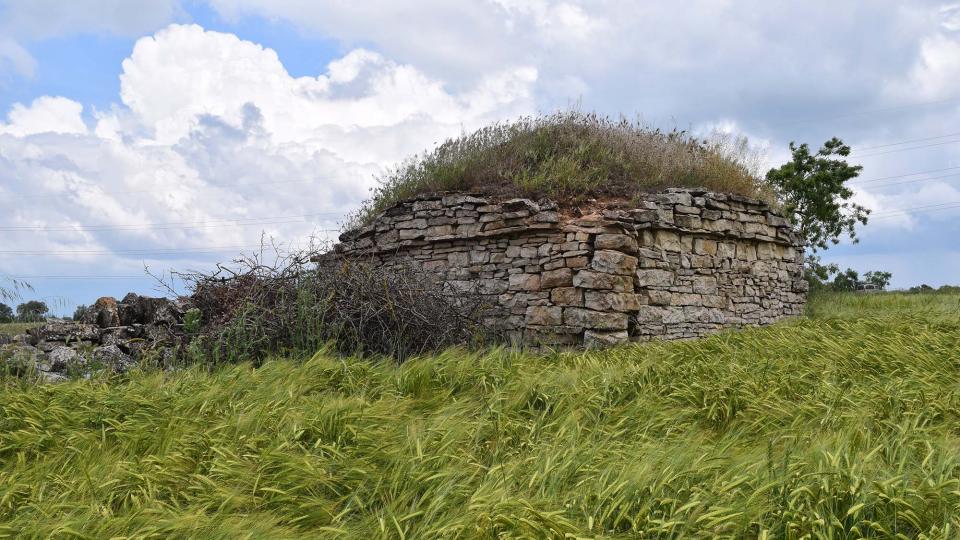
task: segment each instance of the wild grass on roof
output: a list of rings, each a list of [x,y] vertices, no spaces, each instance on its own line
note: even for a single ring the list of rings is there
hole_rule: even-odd
[[[519,119],[511,122],[497,123],[446,141],[433,150],[414,157],[381,177],[372,197],[358,213],[356,221],[363,224],[397,201],[423,193],[455,190],[476,192],[499,197],[549,197],[563,204],[591,198],[634,198],[638,193],[656,191],[671,187],[699,187],[757,197],[764,196],[757,157],[743,138],[717,134],[700,139],[685,131],[665,131],[649,127],[641,122],[574,111]]]

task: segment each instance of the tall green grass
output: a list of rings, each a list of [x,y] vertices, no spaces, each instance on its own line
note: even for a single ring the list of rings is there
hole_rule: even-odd
[[[631,199],[642,193],[673,187],[699,187],[771,199],[769,188],[761,180],[762,160],[745,139],[716,133],[706,138],[698,138],[685,131],[653,129],[640,121],[613,118],[573,110],[497,123],[446,141],[431,151],[415,156],[379,179],[379,184],[349,225],[355,226],[367,223],[380,212],[399,201],[425,192],[448,191],[472,191],[498,197],[549,197],[563,204],[597,197]]]
[[[533,356],[500,349],[477,352],[454,350],[399,365],[341,358],[322,350],[302,365],[284,360],[174,373],[142,373],[125,380],[78,381],[54,386],[7,385],[0,395],[0,531],[10,536],[45,538],[628,538],[640,537],[748,538],[955,538],[960,514],[960,313],[944,309],[936,314],[877,295],[819,300],[846,307],[833,315],[813,306],[816,317],[689,342],[658,343],[599,352]],[[849,307],[861,301],[865,317]]]
[[[28,330],[42,324],[43,323],[0,323],[0,334],[11,336],[13,336],[24,333]]]

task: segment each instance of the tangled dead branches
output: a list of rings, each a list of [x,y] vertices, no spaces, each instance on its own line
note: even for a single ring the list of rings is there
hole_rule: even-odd
[[[409,265],[393,265],[388,268],[367,260],[345,259],[330,255],[317,265],[310,264],[308,251],[276,257],[274,262],[268,263],[262,253],[238,259],[230,265],[220,265],[211,273],[192,272],[175,274],[190,288],[192,304],[201,314],[202,328],[193,345],[195,352],[215,362],[258,361],[268,354],[296,351],[311,353],[328,343],[344,354],[379,354],[391,356],[398,360],[454,345],[474,342],[481,339],[481,316],[485,307],[477,294],[461,291],[454,295],[439,281]]]

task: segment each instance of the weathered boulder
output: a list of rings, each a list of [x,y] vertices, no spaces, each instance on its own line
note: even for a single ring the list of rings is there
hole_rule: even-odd
[[[108,345],[96,348],[93,352],[93,358],[94,362],[111,370],[116,373],[124,373],[136,364],[130,356],[126,354],[116,345]]]
[[[118,305],[118,313],[120,324],[125,326],[136,324],[165,324],[169,325],[179,323],[180,315],[170,299],[141,296],[134,293],[128,293]]]
[[[63,346],[58,346],[48,353],[46,359],[46,367],[45,371],[56,373],[65,373],[72,367],[78,366],[85,363],[84,358],[75,350],[71,348]]]
[[[109,297],[100,297],[84,314],[82,318],[82,322],[98,326],[100,328],[107,328],[120,326],[119,306],[115,298]]]
[[[44,342],[71,343],[84,342],[94,343],[99,341],[100,331],[96,326],[79,322],[60,320],[52,320],[42,325],[28,330],[32,346]]]

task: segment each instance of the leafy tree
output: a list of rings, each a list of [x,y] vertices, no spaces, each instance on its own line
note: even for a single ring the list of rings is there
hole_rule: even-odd
[[[812,154],[807,144],[798,145],[791,141],[792,160],[778,168],[771,169],[766,176],[767,182],[773,190],[785,213],[792,218],[809,251],[814,253],[819,249],[827,249],[829,245],[838,243],[840,236],[846,233],[853,242],[857,242],[855,227],[857,223],[866,224],[870,210],[849,201],[854,192],[844,184],[858,175],[863,167],[849,165],[843,158],[849,155],[851,149],[836,137],[824,143],[818,152]]]
[[[14,318],[14,313],[11,307],[3,303],[0,303],[0,323],[6,323],[13,322]]]
[[[823,264],[818,256],[813,255],[809,255],[806,259],[804,267],[804,278],[809,283],[811,291],[817,291],[829,287],[828,281],[832,275],[839,272],[839,266],[833,263],[829,264]]]
[[[82,319],[82,318],[89,308],[85,305],[80,304],[76,307],[72,317],[73,321],[78,321]]]
[[[936,289],[926,284],[921,284],[920,286],[916,286],[908,288],[908,292],[912,293],[931,292],[935,291]]]
[[[46,315],[49,310],[48,306],[44,302],[35,300],[23,303],[17,306],[17,319],[21,322],[39,322],[44,320]]]
[[[849,268],[842,272],[838,273],[835,277],[831,286],[834,291],[855,291],[859,280],[859,273]]]
[[[892,277],[892,273],[883,271],[869,271],[864,274],[864,281],[874,285],[881,289],[885,289],[889,284]]]

